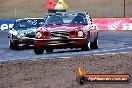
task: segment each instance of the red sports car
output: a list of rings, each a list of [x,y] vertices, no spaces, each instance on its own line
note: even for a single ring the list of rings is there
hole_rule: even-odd
[[[46,52],[53,52],[54,49],[71,48],[80,48],[85,51],[91,49],[97,49],[98,47],[98,39],[97,41],[98,35],[97,28],[96,26],[92,24],[92,20],[88,13],[84,12],[59,12],[55,13],[49,13],[45,18],[45,24],[44,26],[37,29],[35,37],[34,50],[35,54],[43,54],[44,50],[46,50]]]

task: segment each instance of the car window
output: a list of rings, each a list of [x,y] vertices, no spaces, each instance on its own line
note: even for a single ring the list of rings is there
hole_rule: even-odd
[[[28,28],[35,27],[39,27],[43,25],[43,21],[45,20],[42,19],[31,19],[27,20],[20,20],[15,23],[13,27],[14,28],[19,30],[19,28]]]
[[[63,20],[61,16],[59,16],[53,15],[55,16],[48,17],[47,20],[47,24],[63,24]]]
[[[75,17],[71,22],[71,24],[84,24],[85,22],[85,20],[83,16],[79,16],[79,15]]]
[[[86,24],[87,23],[86,16],[78,14],[54,14],[56,15],[49,16],[46,21],[47,24],[60,24],[58,25],[63,24],[61,25],[70,24],[68,25],[73,24]]]

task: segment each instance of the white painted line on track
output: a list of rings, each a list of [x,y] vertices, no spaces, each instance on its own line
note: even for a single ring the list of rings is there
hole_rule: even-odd
[[[101,55],[114,55],[119,53],[106,53],[104,54],[92,54],[94,55],[98,55],[96,56]]]
[[[65,59],[72,58],[70,57],[60,57],[58,58]]]
[[[132,53],[130,52],[119,52],[115,53],[107,53],[101,54],[103,53],[99,54],[91,54],[94,55],[98,56],[109,55],[114,55],[119,54],[123,54]],[[83,55],[86,56],[92,56],[90,55]]]
[[[119,52],[125,54],[127,53],[131,53],[129,52]]]
[[[17,59],[10,59],[9,61],[15,61]],[[7,61],[9,60],[5,60]]]
[[[0,62],[3,62],[8,60],[0,60]]]

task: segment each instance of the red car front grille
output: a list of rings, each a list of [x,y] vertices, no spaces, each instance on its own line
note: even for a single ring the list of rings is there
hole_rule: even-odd
[[[51,32],[51,40],[53,38],[64,39],[68,39],[69,37],[69,32],[67,31],[54,31],[56,32]]]

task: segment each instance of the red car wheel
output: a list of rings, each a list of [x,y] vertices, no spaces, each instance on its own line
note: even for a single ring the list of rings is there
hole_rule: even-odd
[[[34,53],[38,55],[41,54],[43,54],[44,50],[44,49],[39,48],[41,47],[34,46]]]

